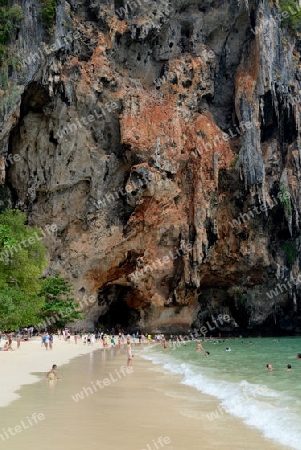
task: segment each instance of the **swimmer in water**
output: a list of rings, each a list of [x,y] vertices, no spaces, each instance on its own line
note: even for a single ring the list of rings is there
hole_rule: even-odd
[[[299,353],[296,355],[296,359],[301,359],[301,353]]]
[[[273,370],[272,365],[268,363],[266,366],[268,371],[272,371]]]
[[[287,371],[291,371],[292,366],[289,364],[287,366]]]
[[[53,364],[52,369],[47,373],[46,378],[49,380],[54,380],[61,379],[61,378],[57,376],[56,369],[57,371],[57,365],[55,364]]]
[[[198,353],[201,351],[199,350],[204,350],[201,343],[199,341],[196,347],[196,352]]]

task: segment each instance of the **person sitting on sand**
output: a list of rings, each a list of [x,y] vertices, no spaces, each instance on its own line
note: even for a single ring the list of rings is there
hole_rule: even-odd
[[[10,346],[9,341],[6,341],[4,345],[4,349],[3,347],[2,351],[13,351],[13,349],[11,345]]]
[[[53,380],[60,379],[60,377],[58,377],[56,372],[57,368],[57,365],[55,364],[53,364],[52,369],[47,373],[46,378],[50,380]]]
[[[272,371],[273,369],[272,365],[268,363],[266,366],[268,371]]]

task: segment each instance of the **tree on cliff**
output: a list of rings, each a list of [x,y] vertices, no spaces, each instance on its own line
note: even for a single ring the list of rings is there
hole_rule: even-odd
[[[38,319],[38,314],[44,303],[43,297],[39,295],[41,287],[41,282],[40,278],[44,269],[47,265],[46,256],[46,247],[41,243],[42,233],[38,228],[25,225],[27,219],[24,213],[17,210],[9,210],[0,213],[0,328],[3,330],[15,329],[37,323]]]
[[[40,294],[45,299],[45,303],[41,311],[40,316],[43,322],[39,324],[41,327],[51,329],[60,329],[65,327],[67,323],[71,323],[76,320],[84,318],[79,303],[75,302],[71,293],[72,291],[72,285],[66,280],[58,275],[54,277],[49,277],[44,279],[42,283],[42,288]]]

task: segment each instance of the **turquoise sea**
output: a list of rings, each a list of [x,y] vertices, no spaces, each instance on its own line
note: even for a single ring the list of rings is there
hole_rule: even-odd
[[[207,415],[209,421],[217,419],[221,415],[228,413],[243,419],[245,424],[259,429],[265,437],[293,449],[301,450],[301,359],[296,359],[296,354],[301,352],[301,338],[297,337],[273,338],[228,339],[224,341],[215,340],[202,342],[203,348],[211,353],[207,358],[204,351],[196,352],[196,342],[179,343],[173,347],[169,346],[166,350],[160,345],[155,345],[145,349],[140,355],[156,364],[160,364],[165,369],[182,377],[182,383],[219,399],[220,405],[218,409]],[[273,371],[269,372],[266,367],[267,363],[273,364]],[[287,371],[287,363],[292,366],[291,371]],[[232,351],[226,351],[227,346]]]

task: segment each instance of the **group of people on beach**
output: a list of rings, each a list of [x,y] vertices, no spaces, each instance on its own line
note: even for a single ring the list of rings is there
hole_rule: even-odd
[[[113,346],[127,343],[128,339],[131,339],[133,343],[143,343],[147,340],[151,339],[151,335],[147,335],[147,337],[138,331],[135,333],[125,335],[124,331],[120,331],[117,335],[113,331],[109,332],[110,331],[104,332],[105,331],[97,332],[87,332],[84,330],[71,332],[67,329],[63,330],[57,330],[57,334],[59,339],[63,338],[66,341],[70,343],[73,340],[76,345],[80,339],[83,345],[89,345],[93,346],[98,343],[102,343],[103,347]]]
[[[47,351],[49,347],[50,350],[54,349],[53,348],[53,335],[52,333],[48,334],[48,332],[46,332],[42,334],[41,339],[41,344],[42,348],[44,346]]]
[[[125,335],[127,334],[122,330],[116,335],[109,331],[105,332],[85,332],[85,330],[71,332],[68,328],[56,331],[56,334],[46,330],[45,331],[35,332],[33,328],[28,328],[9,333],[0,333],[0,351],[13,351],[13,341],[16,341],[16,347],[19,348],[21,341],[25,341],[34,336],[40,337],[41,341],[41,347],[47,350],[52,350],[55,336],[60,340],[63,340],[70,344],[72,342],[77,345],[80,340],[84,346],[93,346],[98,343],[102,344],[102,348],[113,347],[116,345],[127,344],[129,340],[134,344],[139,343],[152,342],[152,336],[149,334],[144,336],[139,330],[135,333]]]
[[[16,331],[15,332],[5,333],[0,332],[0,351],[13,351],[14,349],[12,348],[13,340],[15,340],[17,344],[17,348],[20,348],[21,341],[26,341],[31,337],[32,337],[34,331],[33,327],[29,327],[31,328],[23,328]],[[2,340],[4,341],[4,345],[2,347]]]

